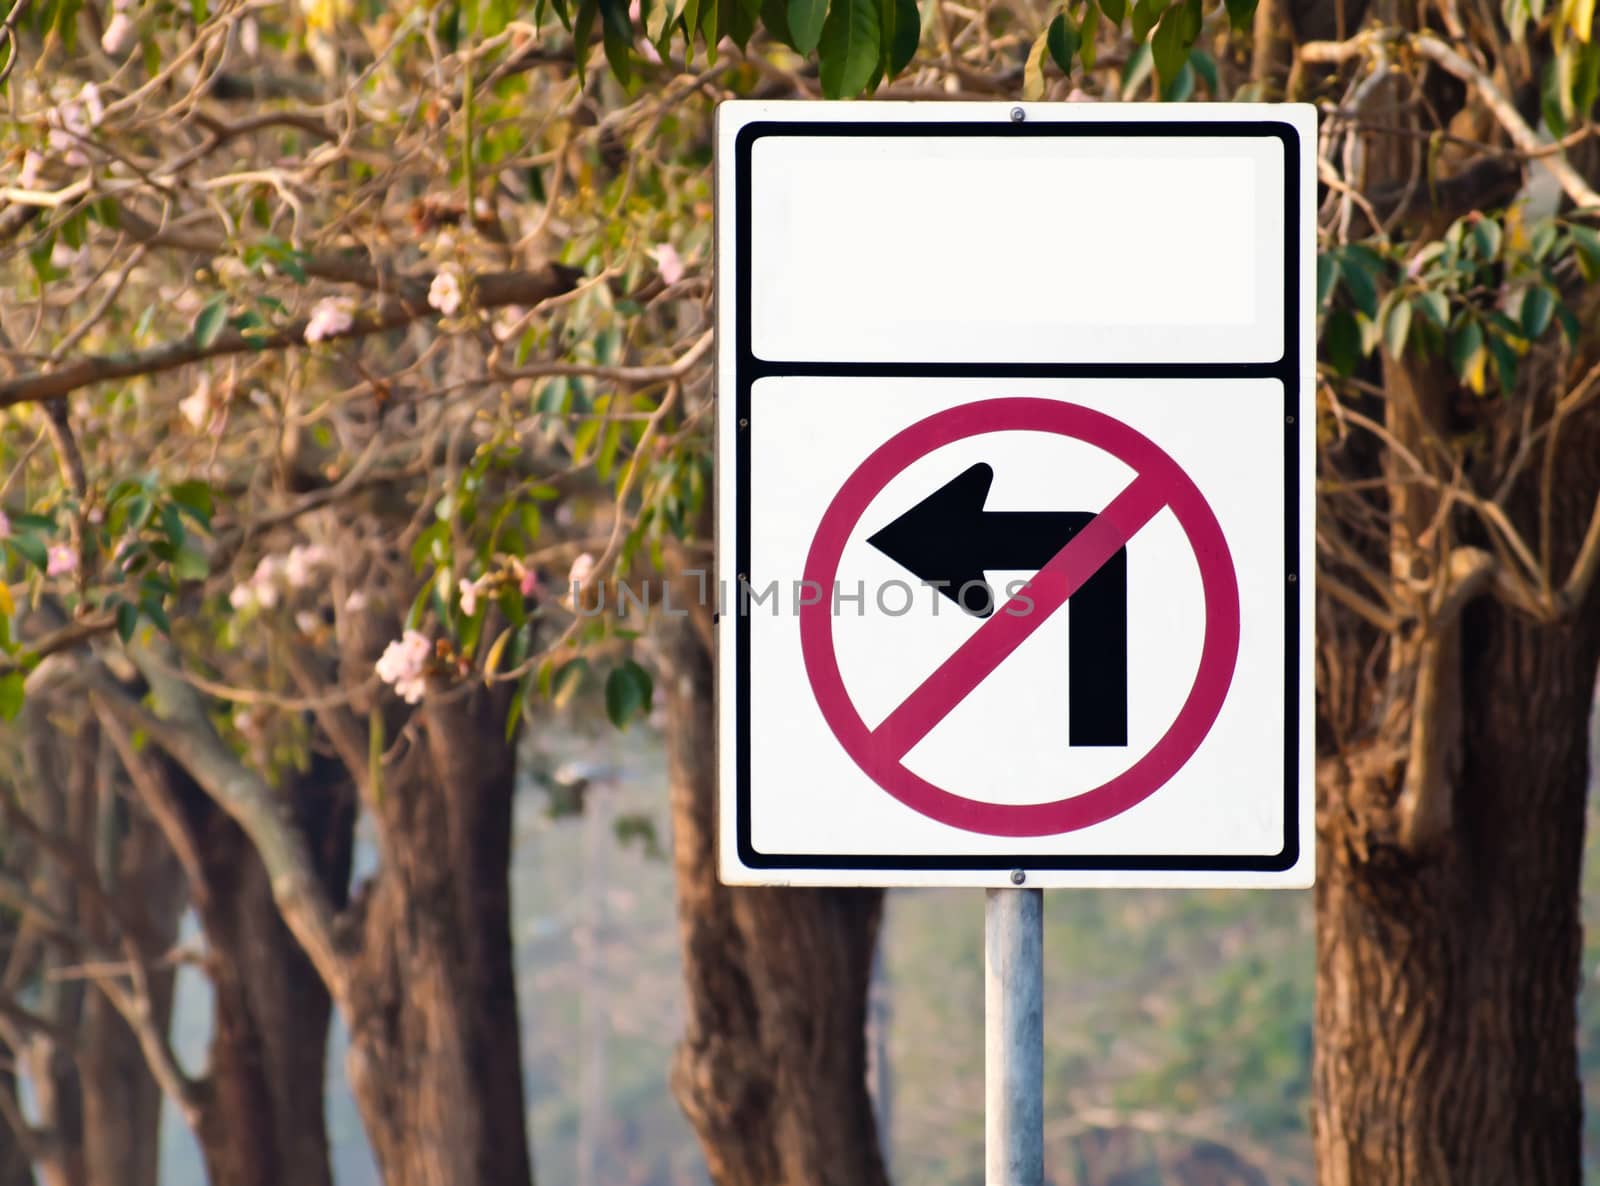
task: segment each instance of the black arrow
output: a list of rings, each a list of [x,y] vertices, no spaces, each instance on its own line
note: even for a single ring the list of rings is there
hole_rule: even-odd
[[[981,462],[964,471],[870,537],[867,542],[972,615],[986,618],[995,611],[995,596],[985,577],[985,570],[1036,570],[1044,566],[1095,517],[1093,513],[1061,511],[991,511],[983,509],[993,480],[993,468]],[[1124,547],[1103,565],[1069,599],[1069,744],[1075,746],[1127,745],[1127,559]]]

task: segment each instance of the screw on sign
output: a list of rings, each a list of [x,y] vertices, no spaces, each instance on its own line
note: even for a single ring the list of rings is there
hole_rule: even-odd
[[[1001,431],[1040,432],[1073,438],[1103,450],[1131,468],[1135,478],[1099,512],[1023,512],[1018,520],[982,510],[991,473],[976,465],[869,539],[875,547],[926,580],[939,580],[970,613],[992,601],[977,555],[984,548],[1006,550],[1006,561],[1043,557],[1035,575],[875,727],[868,728],[845,687],[834,648],[832,615],[826,601],[800,608],[801,643],[808,677],[826,722],[851,759],[883,789],[911,809],[954,828],[995,836],[1043,836],[1083,829],[1131,809],[1159,789],[1193,755],[1218,715],[1233,677],[1240,634],[1239,591],[1228,546],[1209,504],[1183,469],[1148,438],[1106,414],[1055,399],[997,398],[946,409],[909,426],[874,451],[844,484],[824,515],[807,556],[805,579],[833,589],[845,544],[869,504],[893,477],[922,456],[958,440]],[[1126,544],[1164,508],[1176,517],[1198,561],[1205,606],[1205,632],[1196,679],[1168,731],[1129,767],[1101,784],[1047,803],[996,804],[935,785],[903,764],[907,754],[1040,626],[1075,596],[1087,596],[1092,622],[1126,634]],[[1121,691],[1122,744],[1126,744],[1126,642],[1121,663],[1108,664],[1101,693]],[[1068,744],[1106,744],[1117,710],[1090,708],[1091,738]],[[1096,678],[1086,663],[1076,674],[1087,685]],[[1074,641],[1087,626],[1081,616],[1072,623]],[[932,530],[935,516],[946,527]]]

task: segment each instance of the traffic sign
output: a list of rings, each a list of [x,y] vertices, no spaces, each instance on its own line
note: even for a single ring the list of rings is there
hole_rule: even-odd
[[[1312,203],[1313,114],[1301,107],[1105,105],[724,103],[717,131],[719,325],[718,521],[721,876],[733,884],[1307,885],[1311,881]]]

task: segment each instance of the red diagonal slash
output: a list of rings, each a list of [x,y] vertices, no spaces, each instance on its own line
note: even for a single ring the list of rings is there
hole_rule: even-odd
[[[1161,482],[1149,474],[1140,474],[1076,535],[1010,601],[991,617],[872,731],[872,740],[888,756],[899,761],[1051,616],[1155,515],[1167,505],[1168,495]]]

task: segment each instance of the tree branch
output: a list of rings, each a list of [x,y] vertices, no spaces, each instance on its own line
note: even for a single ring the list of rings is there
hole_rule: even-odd
[[[342,1009],[348,1004],[349,970],[335,932],[335,911],[324,891],[302,834],[280,799],[262,777],[239,760],[217,734],[206,715],[204,703],[192,685],[169,673],[170,658],[158,662],[142,647],[128,647],[129,654],[148,683],[157,710],[153,713],[135,700],[96,663],[84,663],[79,670],[90,687],[127,727],[143,730],[173,758],[245,830],[268,872],[273,896],[285,922]]]
[[[105,381],[160,373],[206,359],[243,353],[304,346],[307,317],[271,333],[247,335],[235,330],[226,331],[205,347],[192,337],[141,351],[80,358],[54,369],[28,373],[0,382],[0,408],[61,397],[81,388]],[[471,290],[477,307],[490,308],[513,304],[533,305],[571,290],[580,274],[564,265],[550,264],[538,270],[486,274],[473,281]],[[373,309],[357,315],[350,328],[329,338],[353,339],[404,326],[416,320],[440,316],[425,300],[430,281],[411,278],[403,282],[400,295],[383,300]],[[364,262],[352,260],[347,268],[326,268],[341,273],[339,278],[355,284],[358,273],[377,283],[376,273]]]
[[[1600,194],[1591,188],[1561,153],[1548,153],[1548,147],[1525,121],[1514,104],[1487,74],[1441,39],[1431,34],[1409,34],[1378,29],[1341,42],[1306,42],[1299,51],[1302,61],[1336,65],[1380,50],[1384,45],[1403,46],[1436,64],[1474,90],[1520,152],[1549,171],[1576,206],[1585,210],[1600,210]]]

